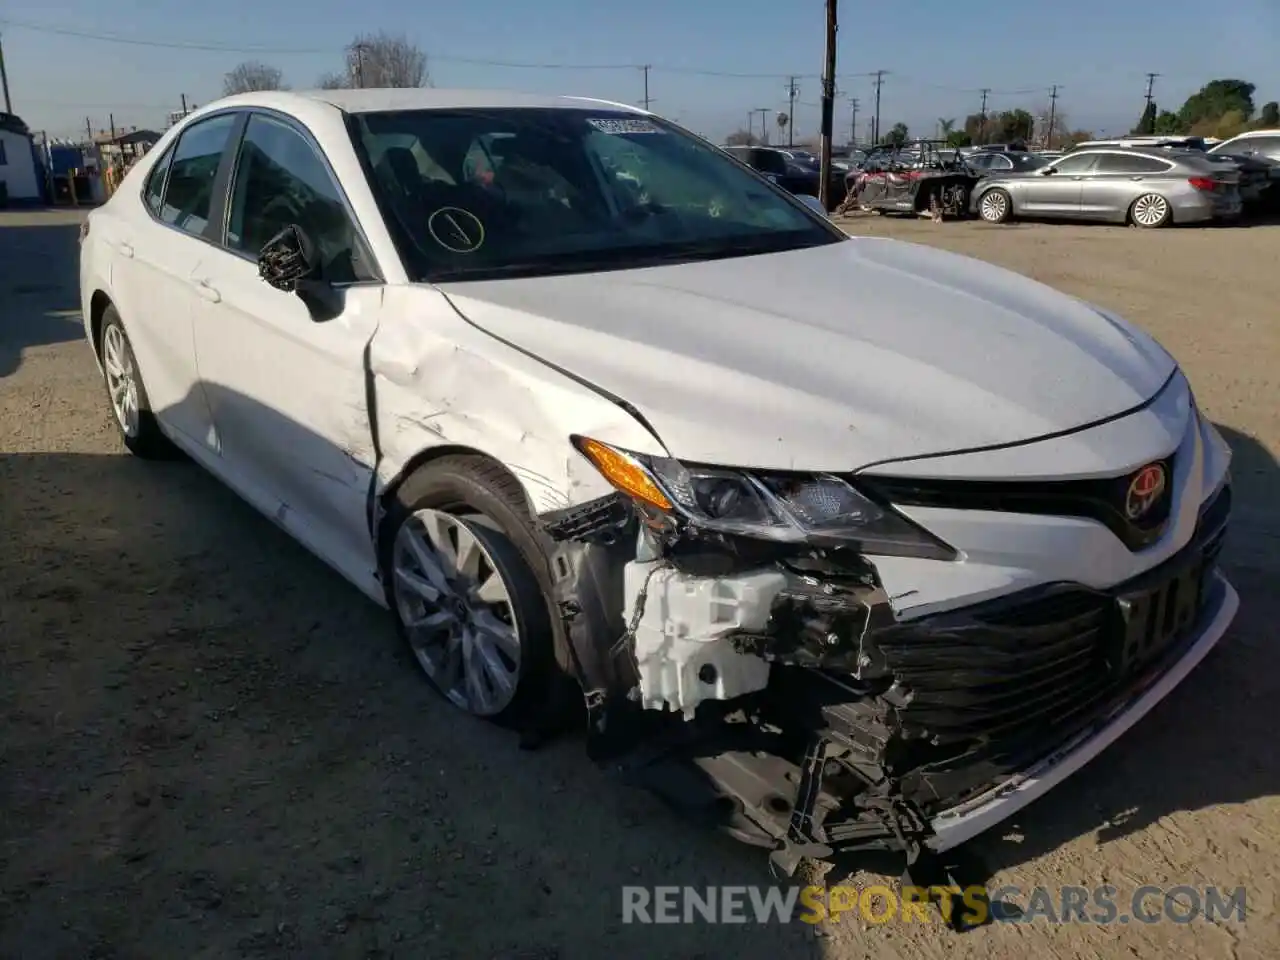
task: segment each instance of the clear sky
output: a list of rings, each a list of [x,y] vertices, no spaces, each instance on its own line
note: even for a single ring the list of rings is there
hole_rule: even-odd
[[[768,108],[770,120],[786,105],[786,75],[799,74],[796,132],[805,136],[817,133],[824,36],[824,0],[641,0],[538,0],[441,3],[419,0],[218,0],[207,4],[176,1],[1,0],[0,25],[14,109],[34,129],[62,137],[106,126],[112,112],[117,126],[158,127],[182,97],[201,105],[220,94],[223,74],[244,59],[259,59],[281,68],[293,88],[313,87],[322,73],[340,67],[342,47],[358,32],[404,32],[427,52],[434,86],[498,88],[592,96],[638,103],[645,93],[639,64],[649,63],[652,108],[716,140],[746,125],[752,108]],[[1141,111],[1147,71],[1157,71],[1156,100],[1172,110],[1208,79],[1231,76],[1257,84],[1257,103],[1280,98],[1280,0],[1237,0],[1219,5],[1198,0],[1080,0],[977,5],[950,0],[843,1],[838,44],[838,132],[849,129],[852,97],[859,98],[859,133],[864,136],[875,98],[869,71],[886,70],[881,99],[881,130],[903,120],[918,135],[933,134],[938,118],[962,118],[979,109],[981,87],[992,88],[988,109],[1044,108],[1053,83],[1073,127],[1111,133],[1129,129]],[[116,43],[31,28],[36,26],[85,34],[107,34],[137,42]],[[183,43],[220,48],[211,50],[164,46]],[[496,62],[560,66],[528,69]]]

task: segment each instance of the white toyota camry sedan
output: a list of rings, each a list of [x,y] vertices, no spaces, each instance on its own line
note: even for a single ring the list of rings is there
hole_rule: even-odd
[[[460,710],[513,726],[532,741],[584,717],[591,756],[623,759],[635,777],[787,862],[844,849],[946,850],[1001,820],[1079,769],[1177,685],[1225,634],[1238,602],[1216,564],[1230,509],[1229,452],[1173,358],[1140,329],[1100,308],[976,260],[888,239],[855,238],[709,143],[646,111],[598,100],[432,90],[245,94],[206,106],[170,130],[83,228],[80,265],[85,328],[125,445],[141,458],[185,452],[389,611],[431,684]]]

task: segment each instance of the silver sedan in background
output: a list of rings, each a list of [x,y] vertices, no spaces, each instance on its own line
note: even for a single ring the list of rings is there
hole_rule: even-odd
[[[1232,218],[1240,216],[1239,171],[1234,164],[1216,161],[1202,153],[1161,149],[1089,148],[1075,151],[1044,166],[1030,170],[992,171],[980,181],[971,194],[971,211],[990,223],[1001,223],[1015,217],[1092,220],[1127,223],[1146,228]]]

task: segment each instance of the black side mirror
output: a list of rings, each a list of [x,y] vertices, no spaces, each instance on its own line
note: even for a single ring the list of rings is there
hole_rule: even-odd
[[[302,227],[296,224],[290,224],[269,240],[260,251],[258,263],[260,277],[275,289],[296,294],[306,305],[313,319],[319,322],[334,318],[342,312],[344,306],[342,294],[323,278],[322,266],[313,241]]]

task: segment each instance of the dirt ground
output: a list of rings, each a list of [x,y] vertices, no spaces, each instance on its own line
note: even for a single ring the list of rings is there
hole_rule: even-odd
[[[1280,478],[1274,454],[1280,449],[1280,227],[1148,231],[1104,227],[947,224],[859,217],[848,229],[926,242],[985,258],[1121,312],[1156,333],[1186,367],[1201,404],[1234,446],[1238,510],[1225,564],[1242,597],[1242,614],[1223,645],[1165,703],[1090,767],[975,848],[996,886],[1116,885],[1124,896],[1144,884],[1246,887],[1247,922],[1109,926],[998,923],[961,935],[934,924],[642,927],[620,923],[621,885],[770,883],[763,855],[690,826],[588,762],[573,738],[524,753],[507,734],[459,717],[428,692],[380,611],[192,464],[144,464],[123,454],[78,321],[75,214],[0,214],[0,757],[0,958],[565,958],[815,958],[1232,957],[1238,960],[1280,956],[1274,887],[1280,858],[1280,765],[1269,711],[1280,698],[1274,625],[1280,618]]]

